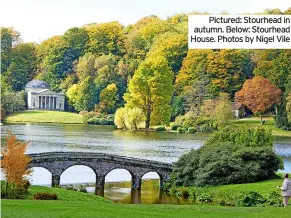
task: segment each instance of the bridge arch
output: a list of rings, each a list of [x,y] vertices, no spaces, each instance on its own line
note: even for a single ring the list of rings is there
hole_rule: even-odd
[[[134,174],[131,169],[125,166],[113,166],[115,167],[111,167],[105,171],[104,176],[105,177],[111,172],[115,170],[124,170],[128,171],[132,178],[134,175]]]
[[[30,165],[29,164],[28,169],[35,169],[33,168],[43,169],[47,171],[51,174],[53,174],[50,168],[45,166],[39,165]]]
[[[46,167],[38,166],[32,166],[28,168],[31,169],[32,169],[32,174],[27,177],[32,185],[39,185],[44,186],[51,185],[52,176],[52,172],[48,169]]]
[[[69,166],[68,166],[61,172],[60,177],[60,184],[70,184],[74,182],[79,183],[85,183],[92,182],[95,184],[97,176],[97,174],[93,167],[88,165],[89,164],[85,164],[79,163],[81,164],[73,164]],[[84,174],[85,172],[86,176],[85,178],[88,179],[85,181],[83,176],[80,176],[80,173]],[[76,172],[71,172],[73,170]],[[68,177],[71,177],[69,180]]]
[[[150,170],[146,171],[146,172],[142,174],[142,179],[147,179],[143,177],[146,176],[148,174],[153,173],[151,174],[156,174],[158,179],[159,179],[159,188],[162,188],[163,182],[163,178],[162,174],[161,174],[157,171],[153,170]]]

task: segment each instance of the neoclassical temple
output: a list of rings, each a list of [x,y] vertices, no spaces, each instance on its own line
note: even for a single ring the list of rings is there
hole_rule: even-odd
[[[27,103],[28,109],[35,109],[56,110],[64,110],[65,99],[65,95],[61,93],[57,93],[53,91],[50,90],[50,86],[46,82],[39,80],[33,80],[29,82],[28,82],[25,87],[25,91],[27,92]]]

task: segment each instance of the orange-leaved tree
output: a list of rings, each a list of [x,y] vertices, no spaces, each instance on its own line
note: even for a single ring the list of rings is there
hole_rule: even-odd
[[[260,115],[261,119],[261,124],[263,124],[263,120],[262,116],[269,108],[275,104],[280,104],[281,100],[282,91],[276,87],[267,79],[260,76],[257,76],[252,79],[249,79],[245,81],[241,90],[235,93],[235,100],[240,103],[246,106],[255,114],[256,114]]]
[[[1,145],[1,152],[2,156],[1,165],[2,170],[6,178],[6,196],[8,189],[8,185],[11,184],[14,190],[15,186],[19,186],[24,185],[27,183],[28,179],[27,177],[32,173],[32,169],[28,169],[28,165],[31,161],[31,158],[25,154],[27,148],[28,142],[22,142],[18,140],[17,141],[16,135],[15,135],[10,131],[8,131],[8,135],[6,137],[4,141],[4,144]]]

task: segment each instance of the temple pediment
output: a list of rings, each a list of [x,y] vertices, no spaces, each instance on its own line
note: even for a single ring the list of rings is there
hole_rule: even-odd
[[[64,95],[61,93],[57,93],[48,89],[45,89],[47,90],[43,90],[38,92],[32,92],[32,94],[36,94],[47,95]]]

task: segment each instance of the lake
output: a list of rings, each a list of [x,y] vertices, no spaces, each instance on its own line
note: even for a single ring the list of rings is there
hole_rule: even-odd
[[[1,131],[4,135],[7,130],[11,130],[21,140],[30,141],[28,148],[27,153],[33,153],[57,151],[100,152],[159,161],[169,163],[177,161],[182,154],[191,150],[201,147],[209,135],[207,134],[183,134],[164,132],[137,132],[116,130],[113,126],[99,126],[79,124],[13,124],[1,126]],[[75,166],[67,169],[61,176],[61,185],[76,183],[95,183],[96,180],[95,175],[90,168],[83,166]],[[275,152],[284,158],[284,172],[291,172],[291,138],[285,137],[275,137],[275,143],[274,148]],[[34,172],[31,179],[33,185],[49,185],[51,182],[51,176],[49,172],[42,168],[34,168]],[[128,171],[120,169],[116,169],[107,175],[105,181],[107,182],[130,181],[131,177]],[[130,189],[114,187],[105,189],[105,198],[107,192],[107,198],[118,201],[114,194],[122,195],[126,199],[130,198]],[[148,173],[142,179],[157,179],[158,175],[155,173]],[[157,189],[154,194],[156,199],[149,202],[161,202],[157,199],[165,199],[159,195]],[[130,200],[125,201],[130,204]],[[88,188],[89,191],[93,188]]]

